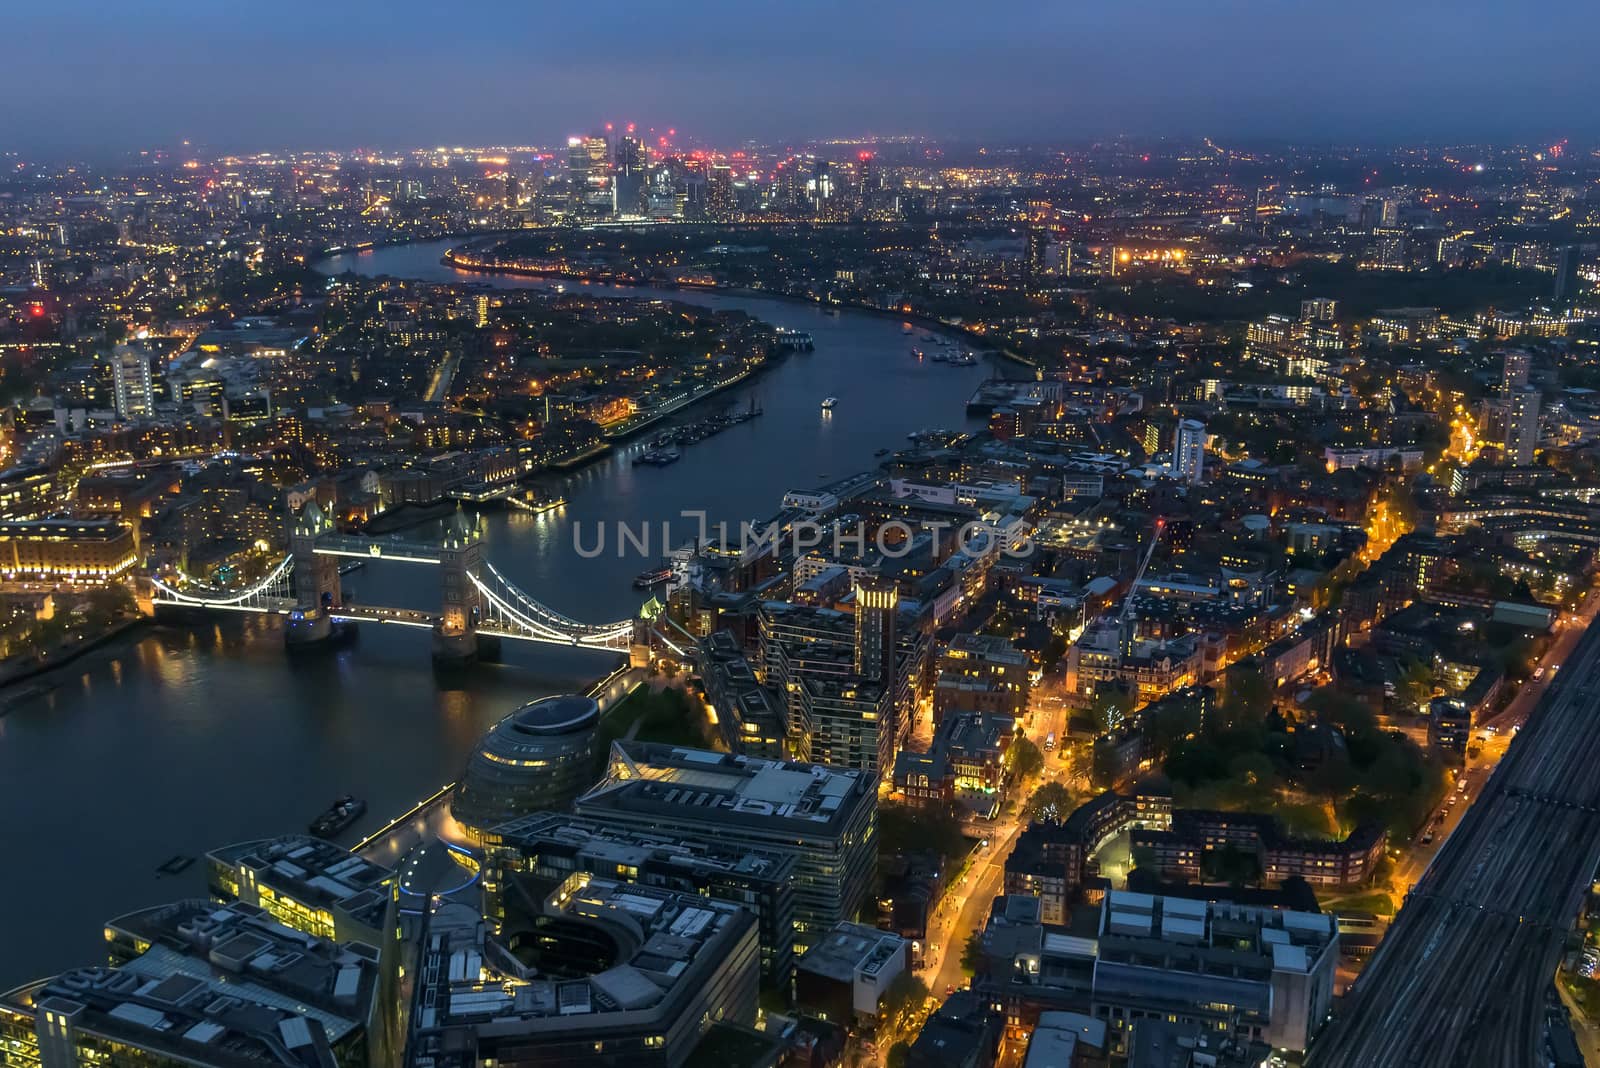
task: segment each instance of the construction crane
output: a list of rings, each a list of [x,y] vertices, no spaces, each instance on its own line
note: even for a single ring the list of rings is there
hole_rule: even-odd
[[[1150,563],[1164,528],[1164,517],[1156,517],[1153,533],[1148,546],[1130,586],[1117,620],[1119,646],[1124,657],[1130,655],[1132,646],[1131,630],[1129,624],[1135,595],[1141,581]]]

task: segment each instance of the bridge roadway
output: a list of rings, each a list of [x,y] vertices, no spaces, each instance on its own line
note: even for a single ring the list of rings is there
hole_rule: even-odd
[[[476,589],[481,614],[473,628],[480,635],[625,652],[633,640],[635,620],[627,619],[601,624],[587,624],[558,613],[527,595],[485,560],[464,572],[464,579]],[[175,585],[154,574],[152,602],[239,612],[290,613],[301,601],[292,582],[295,558],[291,553],[251,588],[227,591],[198,584],[180,575]],[[317,539],[311,551],[318,555],[378,558],[439,566],[447,559],[441,547],[394,538],[380,541],[365,537],[327,534]],[[347,603],[332,608],[333,618],[431,628],[443,622],[443,613]]]
[[[1307,1068],[1520,1068],[1544,1065],[1544,1005],[1567,934],[1600,856],[1600,629],[1591,626],[1512,744],[1484,790],[1411,893],[1374,956],[1311,1051]]]

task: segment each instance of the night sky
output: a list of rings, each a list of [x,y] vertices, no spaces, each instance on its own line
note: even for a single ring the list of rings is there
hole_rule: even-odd
[[[1600,128],[1599,4],[1577,0],[1416,2],[1261,0],[917,0],[648,0],[523,0],[513,3],[334,0],[149,0],[109,3],[54,0],[6,5],[0,81],[0,150],[91,155],[190,140],[219,149],[551,142],[610,120],[677,130],[704,143],[864,134],[920,134],[959,139],[1048,141],[1119,134],[1374,141],[1513,138],[1595,140]]]

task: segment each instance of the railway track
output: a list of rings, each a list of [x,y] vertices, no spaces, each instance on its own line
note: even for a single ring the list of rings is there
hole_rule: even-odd
[[[1408,897],[1384,941],[1311,1052],[1307,1068],[1516,1068],[1543,1065],[1544,1001],[1567,934],[1600,854],[1600,630],[1588,629],[1556,682],[1545,692],[1478,799]]]

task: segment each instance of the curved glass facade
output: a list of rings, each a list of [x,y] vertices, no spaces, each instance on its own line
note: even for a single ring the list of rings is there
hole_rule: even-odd
[[[486,734],[471,759],[451,801],[452,815],[474,841],[481,841],[485,832],[501,823],[535,811],[564,809],[593,782],[596,770],[596,731],[599,718],[597,702],[587,697],[568,694],[528,703],[505,717]]]

